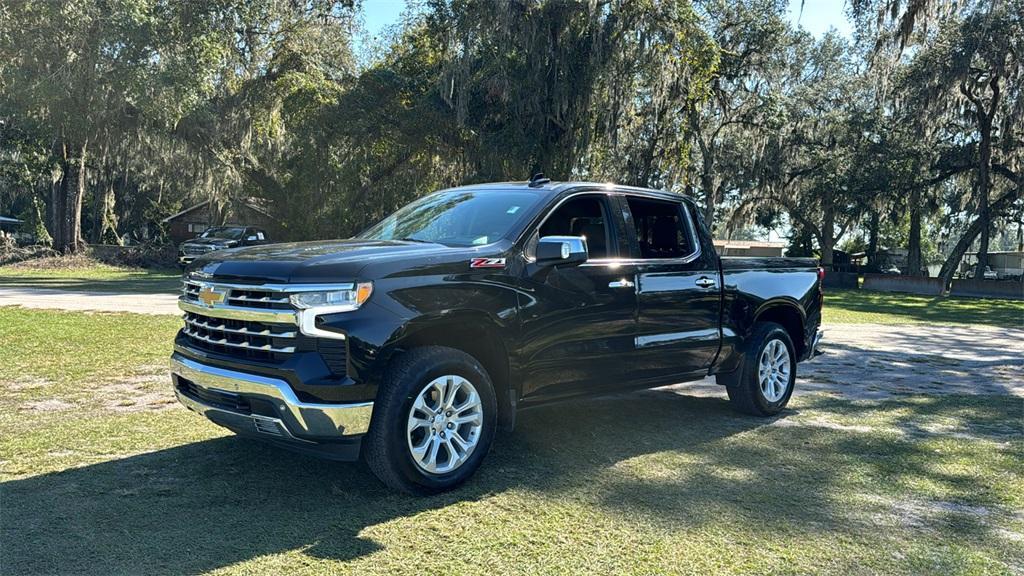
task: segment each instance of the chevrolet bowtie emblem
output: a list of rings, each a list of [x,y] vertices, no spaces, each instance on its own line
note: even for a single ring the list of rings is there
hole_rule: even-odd
[[[222,303],[225,299],[226,294],[224,292],[218,291],[210,285],[203,284],[197,296],[199,300],[205,305],[212,308],[217,304]]]

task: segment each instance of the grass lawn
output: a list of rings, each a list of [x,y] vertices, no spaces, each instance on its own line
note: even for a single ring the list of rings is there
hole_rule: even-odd
[[[522,413],[515,434],[499,441],[476,477],[454,493],[420,499],[388,492],[360,465],[319,461],[234,437],[173,403],[163,366],[178,319],[116,314],[92,314],[0,308],[0,566],[9,574],[87,573],[354,574],[543,573],[658,574],[662,573],[1009,574],[1024,570],[1024,405],[1008,397],[911,396],[888,402],[850,401],[799,393],[783,418],[765,420],[736,415],[721,398],[686,397],[659,391],[540,408]]]
[[[824,323],[877,323],[890,324],[924,322],[958,324],[985,324],[1024,329],[1024,301],[950,297],[932,297],[908,294],[878,292],[865,290],[825,290]]]
[[[157,269],[125,268],[96,263],[85,266],[79,266],[55,268],[35,268],[18,265],[0,266],[0,287],[42,288],[73,290],[154,294],[159,293],[171,293],[181,290],[181,271],[171,269]]]

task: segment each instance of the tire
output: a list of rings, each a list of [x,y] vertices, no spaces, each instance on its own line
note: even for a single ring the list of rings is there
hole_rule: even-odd
[[[370,469],[383,483],[395,490],[421,495],[436,493],[452,489],[464,482],[476,471],[489,450],[495,434],[498,414],[496,397],[491,379],[479,362],[467,353],[447,347],[430,346],[410,350],[395,358],[387,370],[379,389],[369,430],[363,445],[363,458]],[[450,388],[455,391],[447,411],[441,395]],[[415,452],[425,441],[427,446],[424,452]],[[421,424],[411,431],[413,418]],[[480,402],[477,410],[473,398]]]
[[[725,381],[728,396],[733,407],[741,412],[758,416],[772,416],[782,411],[788,403],[794,389],[796,374],[796,357],[793,344],[788,334],[782,326],[771,322],[762,322],[755,325],[749,340],[750,344],[744,352],[741,366],[733,373],[726,376]],[[770,369],[766,371],[766,382],[762,382],[760,364],[766,349],[771,348],[765,357],[772,364],[770,359],[780,353],[780,345],[784,347],[786,357],[774,365],[780,367],[773,373]]]

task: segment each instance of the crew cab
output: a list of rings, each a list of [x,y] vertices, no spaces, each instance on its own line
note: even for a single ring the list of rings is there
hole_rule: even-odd
[[[179,265],[184,267],[199,256],[212,251],[228,248],[265,244],[269,243],[268,235],[263,229],[254,227],[234,226],[218,226],[208,228],[195,238],[184,242],[179,246],[178,255]]]
[[[346,460],[362,457],[386,485],[412,493],[429,493],[449,489],[466,480],[481,464],[497,432],[511,430],[518,410],[558,400],[716,377],[736,409],[762,417],[779,413],[793,394],[797,363],[813,357],[821,336],[822,276],[815,260],[806,259],[719,258],[697,205],[683,196],[659,191],[597,183],[555,183],[537,177],[528,182],[476,185],[439,191],[416,200],[354,238],[219,250],[199,257],[186,269],[179,305],[185,316],[170,361],[175,394],[186,407],[235,432],[324,457]]]

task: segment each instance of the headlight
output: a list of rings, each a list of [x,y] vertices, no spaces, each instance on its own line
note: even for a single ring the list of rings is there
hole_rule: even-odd
[[[358,308],[371,296],[373,287],[371,282],[356,284],[352,289],[295,293],[290,296],[291,303],[297,308],[302,309],[325,308],[347,308],[353,310]]]

